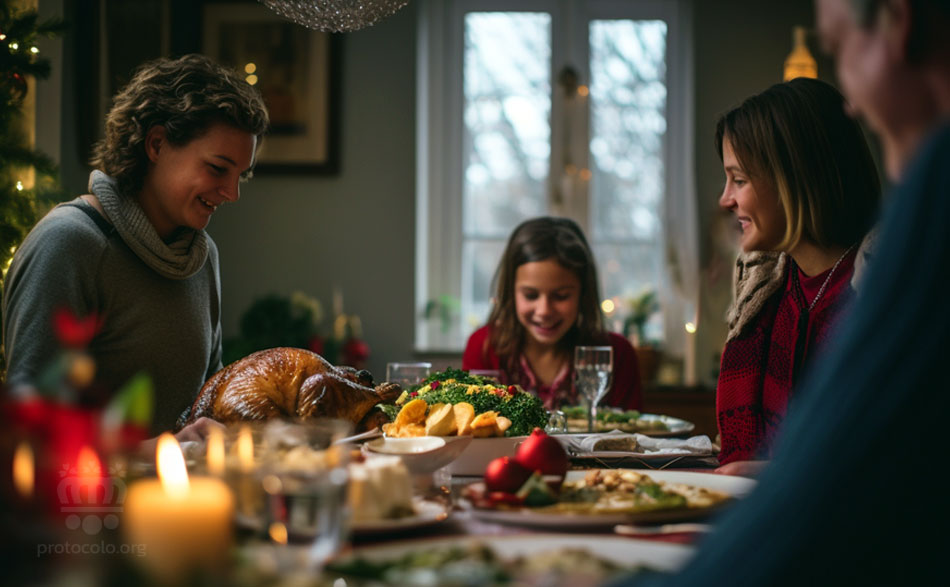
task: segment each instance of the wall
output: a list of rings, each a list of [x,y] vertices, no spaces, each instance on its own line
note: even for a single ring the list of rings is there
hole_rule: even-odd
[[[415,12],[411,7],[372,27],[346,35],[343,45],[341,135],[341,173],[329,178],[301,176],[269,177],[261,174],[242,187],[241,201],[217,211],[209,229],[221,252],[224,334],[235,334],[239,317],[255,298],[265,293],[301,290],[322,300],[328,315],[334,286],[342,290],[345,312],[361,317],[364,338],[371,344],[370,370],[378,376],[385,374],[385,361],[409,359],[413,333],[413,312],[415,149],[414,145],[415,97]]]
[[[341,173],[334,177],[260,175],[243,187],[241,202],[218,210],[208,229],[220,248],[225,336],[236,334],[239,316],[257,296],[271,292],[303,291],[322,300],[328,312],[334,286],[343,290],[346,312],[359,315],[372,353],[369,368],[382,377],[386,362],[412,357],[413,315],[415,148],[415,55],[416,3],[411,3],[394,16],[362,31],[345,35],[343,47]],[[764,2],[757,0],[694,0],[695,123],[696,131],[695,156],[704,270],[697,350],[698,381],[713,385],[717,354],[726,333],[722,317],[729,300],[733,249],[730,237],[712,240],[716,203],[722,184],[722,171],[712,140],[716,117],[745,97],[781,80],[782,62],[791,48],[791,26],[813,24],[812,0]],[[70,54],[66,51],[63,78],[63,177],[70,191],[84,191],[86,170],[73,149],[77,116],[70,93],[77,83]],[[825,80],[832,76],[828,61],[819,59],[819,70]]]

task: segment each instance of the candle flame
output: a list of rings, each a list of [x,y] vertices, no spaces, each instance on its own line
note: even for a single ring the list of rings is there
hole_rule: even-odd
[[[286,526],[279,522],[274,522],[269,526],[268,532],[272,540],[277,543],[283,545],[287,544],[288,538],[288,532]]]
[[[207,442],[207,455],[206,453],[208,472],[217,476],[223,475],[224,471],[225,457],[224,439],[221,430],[217,428],[211,428]]]
[[[25,498],[30,498],[33,493],[35,477],[35,462],[33,452],[29,444],[25,442],[21,442],[15,449],[13,464],[13,476],[15,488],[19,494]]]
[[[156,461],[158,474],[163,488],[167,495],[176,498],[183,498],[187,496],[189,489],[189,483],[183,454],[177,441],[171,434],[166,432],[161,435],[158,440]]]
[[[253,468],[254,451],[253,440],[250,428],[246,426],[242,426],[239,432],[237,447],[238,458],[242,472],[250,472]]]

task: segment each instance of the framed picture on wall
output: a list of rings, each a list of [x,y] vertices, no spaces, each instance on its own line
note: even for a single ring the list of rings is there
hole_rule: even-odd
[[[260,4],[222,4],[205,4],[204,15],[203,52],[223,65],[235,68],[250,83],[260,89],[270,114],[271,128],[264,138],[254,171],[283,173],[294,172],[333,174],[339,171],[338,126],[338,79],[337,70],[339,43],[329,34],[311,30],[283,18]]]

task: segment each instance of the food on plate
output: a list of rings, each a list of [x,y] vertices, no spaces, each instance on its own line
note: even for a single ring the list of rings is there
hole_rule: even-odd
[[[348,502],[351,508],[353,521],[357,522],[393,519],[409,516],[415,513],[412,501],[412,482],[406,467],[398,456],[377,456],[360,463],[349,464],[349,477]]]
[[[595,431],[601,431],[618,430],[628,432],[639,432],[643,433],[656,432],[666,432],[670,430],[669,425],[659,416],[644,414],[636,410],[623,410],[608,408],[598,408],[595,420]],[[588,431],[587,408],[583,406],[565,406],[560,409],[567,418],[568,430],[573,431],[584,432]]]
[[[639,447],[635,436],[626,436],[612,437],[608,436],[595,441],[592,447],[592,451],[610,451],[637,452]]]
[[[451,404],[456,422],[456,431],[459,436],[467,435],[471,433],[471,424],[474,419],[474,408],[470,403],[464,402]]]
[[[631,514],[662,510],[705,509],[721,504],[732,498],[723,492],[681,483],[672,483],[654,480],[647,474],[632,470],[617,469],[613,470],[591,470],[581,479],[564,481],[558,492],[547,483],[555,500],[538,503],[538,479],[530,479],[513,494],[489,490],[487,485],[474,484],[466,488],[465,495],[477,508],[498,509],[516,509],[530,507],[533,512],[548,513],[593,515],[600,514]]]
[[[517,386],[500,384],[496,380],[457,369],[448,369],[428,376],[421,384],[405,390],[395,402],[395,406],[380,406],[395,421],[402,410],[417,400],[423,400],[430,406],[437,404],[451,404],[456,414],[456,435],[469,435],[469,427],[477,429],[483,424],[487,429],[478,433],[484,436],[489,430],[496,434],[498,429],[504,436],[523,436],[528,434],[536,427],[544,427],[548,421],[548,415],[540,399]],[[488,412],[495,412],[495,426],[488,426],[491,416],[486,416],[476,425],[475,418]],[[419,422],[417,414],[407,414],[407,421]],[[453,407],[460,404],[471,406],[471,420],[467,407],[461,409]],[[402,434],[401,425],[395,428]]]
[[[404,437],[469,435],[482,438],[504,436],[505,431],[511,426],[511,421],[493,411],[482,413],[468,421],[468,414],[475,412],[471,406],[461,408],[466,420],[463,427],[465,434],[460,434],[454,405],[441,403],[430,406],[423,399],[414,399],[405,405],[397,415],[394,422],[382,425],[382,430],[387,436],[397,438]]]
[[[545,585],[549,584],[572,585],[589,585],[600,584],[612,578],[642,570],[643,567],[627,567],[619,565],[585,548],[577,547],[551,548],[530,554],[512,557],[500,546],[491,546],[476,540],[470,543],[437,548],[419,547],[401,555],[395,555],[387,559],[371,559],[359,556],[329,563],[325,569],[331,574],[360,579],[376,584],[408,586],[415,585],[439,585],[450,586],[473,585]]]
[[[539,428],[535,428],[527,439],[518,446],[515,457],[518,461],[532,471],[537,471],[544,475],[554,475],[563,477],[568,469],[569,459],[566,451],[561,443],[556,439],[548,435]]]
[[[506,418],[499,416],[497,412],[493,411],[489,411],[478,415],[473,420],[471,424],[472,435],[475,437],[484,437],[501,436],[511,425],[511,421]]]
[[[417,399],[409,402],[400,410],[393,424],[397,427],[402,427],[414,423],[420,423],[424,421],[425,415],[429,405],[423,400]]]
[[[548,505],[557,502],[557,494],[555,490],[543,477],[539,472],[535,472],[528,479],[517,491],[515,496],[523,506],[534,507]]]
[[[425,434],[428,436],[448,436],[456,434],[458,430],[454,410],[452,404],[437,404],[430,407],[429,414],[426,418],[425,423]]]
[[[318,354],[300,348],[280,347],[256,352],[221,369],[204,384],[191,408],[179,420],[179,429],[203,416],[223,422],[285,418],[304,418],[327,417],[348,420],[356,425],[357,430],[372,429],[389,418],[373,408],[383,402],[391,402],[403,392],[399,385],[392,383],[383,383],[374,387],[372,377],[368,372],[332,365]]]

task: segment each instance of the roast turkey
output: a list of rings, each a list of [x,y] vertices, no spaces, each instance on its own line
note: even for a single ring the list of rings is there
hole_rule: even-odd
[[[380,410],[374,408],[377,404],[395,400],[402,391],[398,384],[384,383],[374,387],[372,377],[368,372],[333,365],[317,354],[301,348],[279,347],[253,353],[221,369],[204,384],[191,408],[183,414],[179,422],[179,429],[203,416],[222,422],[292,418],[332,417],[352,421],[358,430],[370,429],[389,420]]]

